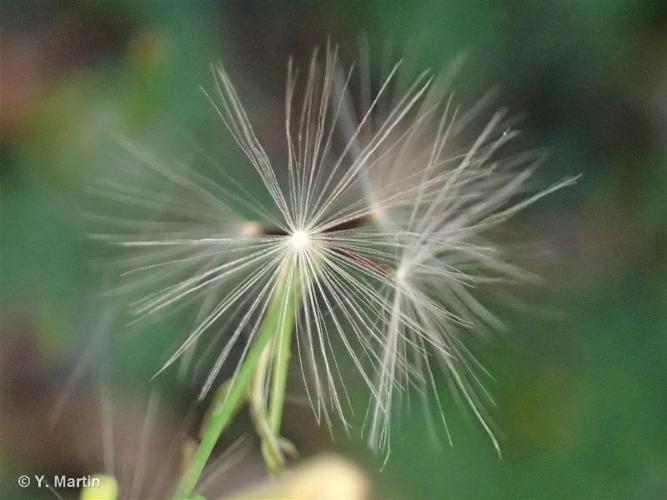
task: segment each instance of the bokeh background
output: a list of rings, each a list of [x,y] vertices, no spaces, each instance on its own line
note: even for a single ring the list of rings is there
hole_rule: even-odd
[[[113,400],[116,432],[126,440],[115,448],[131,470],[146,411],[150,380],[182,324],[148,326],[140,335],[115,332],[95,294],[103,283],[81,215],[85,179],[112,165],[118,154],[114,134],[160,143],[162,127],[177,127],[214,148],[224,135],[198,85],[210,86],[209,62],[224,60],[254,117],[279,116],[288,54],[302,61],[329,36],[354,57],[360,33],[375,46],[412,47],[410,54],[417,66],[441,68],[462,52],[467,55],[455,91],[469,105],[491,88],[497,88],[497,101],[521,117],[522,146],[550,148],[551,157],[541,172],[545,184],[568,175],[583,174],[577,186],[555,194],[513,224],[549,251],[533,268],[546,278],[544,287],[525,291],[529,306],[503,312],[509,329],[485,345],[480,355],[496,380],[489,385],[498,402],[493,414],[501,430],[502,459],[498,458],[482,431],[455,407],[448,412],[455,447],[436,450],[418,415],[407,414],[397,420],[392,457],[383,469],[357,436],[335,438],[314,424],[308,410],[297,404],[288,406],[284,431],[307,456],[332,449],[363,467],[371,479],[374,498],[664,498],[667,493],[667,295],[666,209],[667,179],[667,4],[660,1],[555,1],[494,2],[472,1],[279,3],[267,2],[2,2],[0,14],[0,205],[1,255],[0,498],[55,498],[50,491],[17,488],[17,476],[26,473],[92,474],[103,469],[102,401]],[[166,456],[162,446],[181,431],[190,435],[203,410],[190,404],[197,388],[168,373],[156,380],[162,399],[151,425],[157,445],[148,447],[145,481],[152,482]],[[221,489],[247,484],[260,475],[252,450]],[[278,142],[280,134],[259,120],[259,136]],[[232,438],[250,430],[242,415],[231,431]],[[100,332],[110,332],[109,347]],[[76,491],[59,492],[69,499]]]

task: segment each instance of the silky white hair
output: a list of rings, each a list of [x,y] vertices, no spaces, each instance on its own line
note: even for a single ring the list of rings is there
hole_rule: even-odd
[[[258,197],[236,172],[242,165],[219,167],[214,178],[196,166],[157,157],[125,140],[123,145],[136,161],[130,166],[131,182],[100,182],[95,191],[126,209],[127,216],[97,218],[110,224],[94,236],[129,251],[117,260],[122,269],[120,290],[142,293],[128,307],[136,319],[162,315],[183,302],[195,303],[200,311],[191,332],[165,363],[165,368],[187,353],[191,356],[200,340],[221,331],[225,340],[202,387],[204,395],[237,348],[237,371],[258,331],[273,295],[280,292],[279,277],[285,268],[291,283],[297,283],[302,297],[294,307],[296,349],[307,396],[318,420],[330,424],[333,413],[348,427],[349,399],[346,384],[354,377],[342,374],[335,346],[340,344],[371,395],[364,427],[371,447],[389,453],[392,410],[411,389],[435,403],[445,422],[434,371],[440,367],[456,396],[468,405],[498,449],[484,404],[489,398],[478,374],[483,369],[466,346],[466,337],[499,323],[475,293],[491,282],[525,280],[532,276],[513,263],[512,254],[493,241],[493,229],[540,198],[575,181],[569,178],[538,192],[528,187],[542,156],[536,153],[502,154],[503,147],[517,135],[503,111],[495,112],[472,140],[468,139],[470,124],[480,117],[479,108],[463,114],[449,91],[450,72],[435,74],[424,70],[408,82],[399,60],[375,87],[367,63],[358,70],[340,65],[337,47],[328,46],[322,59],[315,50],[304,77],[289,60],[285,99],[285,160],[269,158],[223,65],[214,65],[215,89],[205,94],[260,181],[266,194]]]

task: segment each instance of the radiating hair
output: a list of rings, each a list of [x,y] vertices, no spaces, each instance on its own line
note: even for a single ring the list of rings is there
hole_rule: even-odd
[[[470,124],[479,119],[478,107],[465,114],[455,103],[449,88],[451,73],[420,72],[408,81],[399,60],[376,85],[367,66],[343,68],[336,47],[328,45],[322,58],[316,49],[303,76],[290,60],[287,71],[284,130],[285,158],[271,158],[260,141],[224,66],[214,65],[215,88],[205,92],[218,116],[260,181],[265,194],[258,196],[242,177],[233,175],[242,165],[220,166],[213,174],[171,158],[162,159],[125,140],[123,145],[136,161],[128,165],[131,181],[101,183],[95,191],[123,207],[133,207],[124,218],[98,217],[109,225],[94,236],[129,251],[118,259],[123,280],[119,290],[142,293],[128,307],[136,319],[162,315],[181,303],[195,303],[199,313],[191,331],[165,364],[165,368],[217,332],[225,338],[202,389],[202,396],[210,389],[222,367],[235,356],[237,371],[256,336],[274,294],[298,291],[299,299],[284,306],[293,308],[296,350],[307,395],[318,421],[337,416],[348,427],[349,399],[346,384],[355,377],[344,374],[337,356],[340,345],[371,395],[364,428],[371,447],[389,452],[391,413],[410,390],[435,403],[444,420],[444,411],[438,394],[436,369],[441,369],[453,392],[468,405],[498,448],[484,404],[489,399],[479,376],[483,369],[466,346],[466,337],[499,323],[477,296],[478,289],[492,282],[524,280],[532,276],[514,263],[511,253],[493,241],[493,229],[552,191],[573,183],[569,178],[538,192],[528,187],[543,156],[537,153],[503,153],[505,145],[517,135],[503,111],[494,114],[471,140]]]

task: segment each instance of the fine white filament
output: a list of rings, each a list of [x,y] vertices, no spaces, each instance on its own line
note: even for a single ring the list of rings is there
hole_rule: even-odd
[[[465,114],[454,103],[448,89],[449,73],[438,75],[426,71],[411,77],[398,61],[376,85],[367,66],[344,69],[339,63],[337,47],[328,46],[322,59],[315,50],[304,76],[289,62],[287,73],[284,128],[285,158],[271,159],[257,136],[229,76],[221,65],[214,66],[215,90],[206,93],[220,119],[259,179],[263,195],[231,173],[243,166],[215,166],[214,175],[195,164],[160,159],[128,142],[122,143],[136,161],[129,167],[130,182],[101,182],[95,190],[126,210],[127,215],[97,217],[109,227],[94,236],[127,249],[121,258],[121,292],[140,292],[129,308],[136,319],[163,314],[180,305],[195,304],[198,316],[189,334],[166,362],[165,367],[205,346],[204,338],[223,339],[215,348],[215,359],[202,389],[202,396],[211,388],[222,368],[234,361],[237,370],[257,334],[282,272],[298,283],[302,296],[296,307],[295,348],[307,396],[317,419],[330,425],[333,413],[348,427],[351,411],[347,385],[354,376],[342,372],[350,365],[371,394],[364,429],[371,447],[389,453],[392,411],[413,392],[445,419],[437,382],[444,379],[456,397],[466,404],[498,447],[486,408],[491,401],[482,382],[483,369],[466,346],[466,337],[498,325],[498,320],[481,302],[475,291],[492,283],[531,279],[532,275],[514,264],[510,251],[493,242],[493,229],[542,197],[575,181],[569,178],[542,191],[531,191],[528,184],[543,156],[535,153],[503,153],[503,147],[517,135],[503,111],[496,112],[470,140],[470,126],[479,116],[479,107]]]

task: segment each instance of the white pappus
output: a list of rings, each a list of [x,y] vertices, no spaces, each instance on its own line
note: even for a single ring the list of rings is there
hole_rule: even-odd
[[[336,413],[347,428],[350,410],[346,384],[353,377],[341,374],[340,345],[371,394],[364,427],[371,447],[389,453],[391,411],[411,387],[426,398],[434,398],[445,421],[433,371],[440,367],[455,394],[469,406],[498,448],[484,405],[487,395],[477,374],[482,369],[466,347],[466,337],[498,322],[475,295],[476,289],[497,280],[520,280],[530,277],[492,237],[495,227],[544,196],[575,181],[570,178],[538,192],[528,186],[542,156],[534,153],[502,154],[502,147],[516,135],[502,111],[495,114],[472,140],[466,138],[470,123],[478,118],[477,110],[462,114],[448,91],[449,71],[437,76],[425,70],[406,84],[408,76],[399,60],[374,87],[367,64],[343,70],[336,47],[327,46],[323,58],[315,51],[304,76],[289,62],[285,100],[285,156],[271,159],[256,134],[230,78],[221,64],[214,67],[216,88],[206,96],[259,179],[263,195],[233,173],[242,166],[203,169],[174,159],[163,160],[128,142],[123,144],[137,161],[126,167],[132,178],[131,182],[101,181],[94,190],[120,207],[118,216],[103,214],[96,219],[108,225],[94,236],[129,251],[118,259],[123,279],[119,289],[142,293],[129,307],[136,319],[164,314],[180,304],[194,303],[199,310],[195,325],[164,367],[205,344],[208,336],[220,335],[224,340],[201,391],[207,393],[223,366],[235,358],[237,370],[258,334],[274,294],[298,292],[298,300],[286,302],[282,317],[294,316],[295,347],[307,395],[317,418],[329,424]]]

